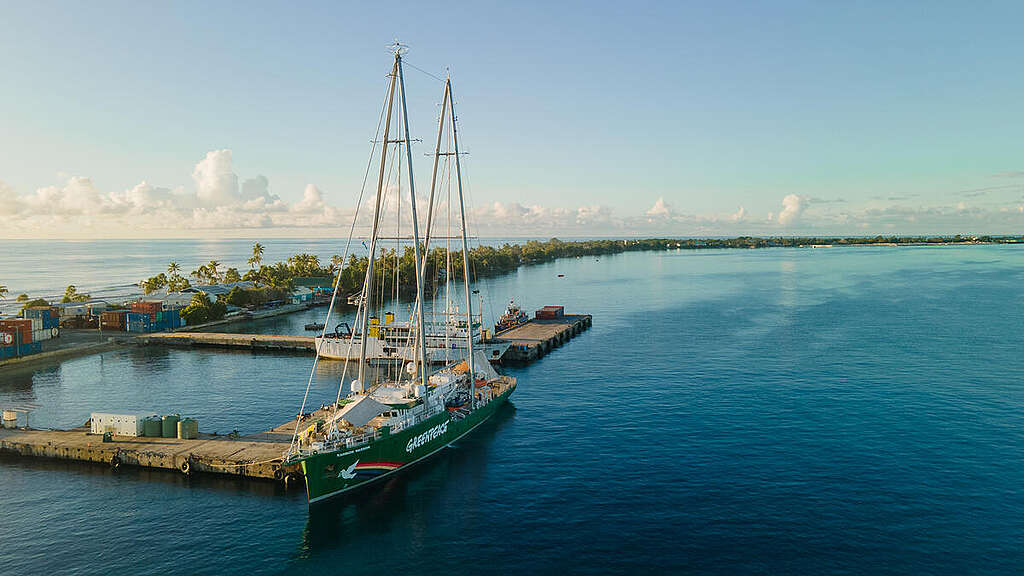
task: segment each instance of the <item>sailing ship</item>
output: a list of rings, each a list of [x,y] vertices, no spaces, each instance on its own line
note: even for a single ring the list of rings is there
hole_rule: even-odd
[[[371,323],[375,277],[375,261],[380,234],[382,206],[389,191],[389,159],[400,163],[404,146],[416,279],[416,298],[406,334],[412,341],[412,359],[399,371],[371,370],[367,363],[371,338],[347,338],[347,347],[356,349],[357,378],[351,381],[349,394],[341,398],[349,363],[345,363],[336,403],[304,415],[308,387],[284,464],[301,466],[311,504],[387,477],[435,454],[488,420],[516,389],[516,379],[498,374],[488,363],[474,341],[465,209],[451,78],[445,80],[429,200],[426,234],[421,250],[413,177],[401,46],[396,44],[384,115],[379,171],[366,274],[355,319],[359,335],[381,334],[380,322]],[[464,330],[454,332],[466,340],[458,358],[432,374],[427,355],[427,333],[424,318],[424,288],[431,227],[438,184],[438,168],[443,159],[448,174],[449,213],[452,208],[450,170],[454,166],[461,234],[462,272],[465,296]],[[396,134],[392,134],[392,119],[397,100],[399,107]],[[441,151],[442,137],[447,133],[449,146],[445,153]],[[397,183],[403,181],[399,165]]]

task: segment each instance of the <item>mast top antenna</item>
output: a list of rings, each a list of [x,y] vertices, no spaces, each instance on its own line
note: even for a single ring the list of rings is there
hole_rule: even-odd
[[[396,57],[404,54],[408,52],[409,48],[407,45],[403,44],[396,38],[393,43],[388,46],[388,47]]]

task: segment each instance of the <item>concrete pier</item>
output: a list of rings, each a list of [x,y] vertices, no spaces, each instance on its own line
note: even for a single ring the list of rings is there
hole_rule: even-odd
[[[114,467],[127,466],[173,470],[186,474],[202,473],[226,475],[283,482],[301,479],[301,470],[281,466],[283,457],[289,446],[290,435],[269,433],[255,436],[232,437],[203,434],[197,439],[134,437],[114,436],[112,442],[103,442],[103,436],[88,433],[88,426],[69,430],[0,429],[0,451],[21,456],[101,463]]]
[[[172,333],[158,333],[139,336],[136,340],[139,344],[178,346],[190,347],[195,346],[242,349],[284,351],[315,352],[315,344],[313,336],[295,336],[225,333],[189,332],[176,332]]]
[[[592,316],[588,314],[581,315],[567,315],[552,319],[533,319],[523,324],[495,334],[488,342],[512,344],[502,357],[502,362],[531,362],[540,358],[555,348],[564,344],[588,328],[592,325]]]
[[[484,342],[495,344],[506,343],[512,345],[502,356],[500,362],[514,362],[519,363],[535,361],[592,326],[592,316],[588,314],[565,316],[553,319],[533,319],[521,325],[496,334]],[[195,332],[175,332],[140,335],[135,341],[144,345],[165,345],[169,346],[226,348],[271,351],[285,351],[315,353],[316,348],[314,336],[296,336]]]

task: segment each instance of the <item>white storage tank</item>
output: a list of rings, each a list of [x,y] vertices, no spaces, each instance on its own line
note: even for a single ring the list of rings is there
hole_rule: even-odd
[[[4,410],[0,416],[0,422],[2,422],[3,428],[16,428],[18,415],[16,411],[8,410]]]
[[[115,435],[136,437],[143,435],[145,415],[140,414],[91,413],[90,422],[90,431],[94,434],[102,434],[109,432]]]

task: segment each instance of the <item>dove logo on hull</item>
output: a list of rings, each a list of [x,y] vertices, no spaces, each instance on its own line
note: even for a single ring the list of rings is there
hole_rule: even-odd
[[[348,480],[352,479],[356,477],[355,469],[359,462],[359,459],[352,464],[348,468],[340,470],[338,474],[338,478]]]

